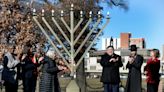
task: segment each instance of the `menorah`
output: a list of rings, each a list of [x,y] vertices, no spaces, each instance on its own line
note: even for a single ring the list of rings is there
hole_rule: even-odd
[[[45,12],[46,11],[42,10],[42,19],[43,23],[44,23],[55,38],[62,47],[63,49],[69,57],[70,59],[71,64],[68,63],[66,59],[63,55],[63,54],[59,49],[57,46],[59,44],[55,44],[39,21],[38,22],[38,17],[34,8],[33,11],[33,19],[37,25],[46,37],[50,43],[54,48],[55,50],[63,60],[64,62],[70,70],[71,71],[71,75],[74,79],[75,77],[74,76],[78,67],[82,61],[85,56],[91,48],[92,47],[94,43],[100,35],[109,22],[110,18],[109,17],[109,13],[107,13],[106,22],[105,22],[100,30],[96,35],[84,52],[83,54],[77,62],[76,64],[75,62],[75,58],[82,48],[86,43],[87,41],[94,31],[99,25],[99,24],[103,18],[101,15],[101,14],[100,10],[97,15],[98,16],[97,20],[93,26],[93,27],[86,36],[85,38],[76,51],[75,51],[74,47],[75,45],[79,40],[82,35],[86,30],[91,23],[93,19],[92,16],[92,11],[90,11],[89,16],[89,18],[87,22],[80,32],[76,38],[75,37],[75,32],[83,21],[84,21],[83,14],[84,16],[83,11],[80,11],[80,18],[79,22],[75,25],[74,24],[74,7],[72,3],[70,11],[70,26],[68,26],[68,25],[63,17],[64,15],[64,11],[62,10],[60,15],[60,19],[61,21],[69,32],[70,32],[70,36],[66,35],[62,28],[59,24],[55,18],[54,11],[53,9],[51,12],[51,18],[54,24],[58,29],[61,33],[66,41],[70,44],[70,49],[69,49],[64,45],[59,36],[58,36],[45,18],[44,14]]]

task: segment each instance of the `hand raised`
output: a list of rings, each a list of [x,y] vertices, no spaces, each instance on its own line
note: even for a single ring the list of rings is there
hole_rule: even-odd
[[[108,61],[111,62],[115,62],[118,61],[114,58],[112,58]]]

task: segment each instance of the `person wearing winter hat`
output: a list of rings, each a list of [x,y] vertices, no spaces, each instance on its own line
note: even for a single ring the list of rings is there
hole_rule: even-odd
[[[126,66],[127,69],[129,69],[129,71],[126,85],[125,92],[142,92],[141,81],[142,81],[141,74],[141,67],[143,63],[143,58],[142,56],[137,54],[137,46],[135,45],[131,45],[129,50],[131,51],[130,54],[128,62]]]

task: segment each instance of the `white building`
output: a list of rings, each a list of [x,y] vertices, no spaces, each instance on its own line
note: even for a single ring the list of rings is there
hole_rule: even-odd
[[[114,45],[112,46],[116,49],[128,49],[130,45],[135,44],[138,48],[143,49],[146,47],[146,43],[144,38],[131,38],[131,33],[121,33],[119,38],[111,38],[113,37],[107,38],[102,38],[102,50],[103,50],[107,49],[105,48],[111,45]]]
[[[102,56],[103,54],[105,51],[106,50],[102,50],[100,51],[96,51],[90,54],[90,55],[88,54],[86,59],[85,62],[86,60],[85,65],[85,72],[97,73],[101,73],[102,71],[102,67],[99,62],[100,62],[101,58],[101,54]],[[127,49],[119,49],[115,51],[115,53],[122,56],[123,67],[120,68],[120,72],[122,73],[126,73],[124,74],[128,73],[128,69],[126,69],[126,64],[128,63],[128,59],[130,54],[130,51]],[[141,56],[142,54],[144,58],[144,62],[141,68],[142,73],[146,64],[146,62],[149,57],[149,51],[151,50],[143,49],[139,49],[138,52]]]
[[[102,50],[105,50],[109,45],[110,47],[110,42],[111,38],[102,38]],[[113,38],[113,46],[115,49],[119,49],[120,47],[120,38]]]
[[[95,56],[91,57],[93,56],[88,56],[89,54],[89,52],[87,56],[89,57],[85,58],[86,59],[85,62],[86,60],[85,65],[85,69],[86,71],[84,72],[96,72],[94,73],[98,72],[102,72],[102,67],[99,62],[100,62],[101,58],[100,56]],[[125,56],[121,58],[124,59],[123,65],[124,66],[120,68],[120,72],[125,73],[129,72],[128,71],[126,68],[126,65],[128,61],[128,56]],[[121,55],[121,51],[115,51],[116,54]]]

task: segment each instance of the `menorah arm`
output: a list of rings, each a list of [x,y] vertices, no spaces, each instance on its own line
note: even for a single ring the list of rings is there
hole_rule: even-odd
[[[106,22],[96,36],[86,50],[78,61],[75,67],[75,71],[76,70],[82,61],[82,60],[84,57],[88,52],[94,43],[102,32],[108,24],[110,21],[110,17],[109,19],[108,17]]]
[[[75,32],[80,25],[83,21],[85,19],[81,18],[77,25],[75,27],[73,32]]]
[[[53,42],[46,32],[42,26],[38,21],[36,17],[37,16],[33,16],[33,19],[38,26],[46,37],[49,41],[52,46],[53,46],[55,50],[63,60],[66,65],[67,65],[69,69],[71,69],[70,65],[68,63],[60,52],[59,50]]]
[[[64,32],[57,22],[53,16],[52,19],[52,20],[59,30],[62,34],[69,44],[70,44],[70,40],[69,39]]]
[[[87,41],[93,32],[99,24],[101,22],[101,18],[99,18],[96,23],[95,23],[93,27],[90,31],[89,33],[81,44],[79,48],[77,50],[74,55],[74,59],[75,58],[84,45]]]
[[[70,33],[71,30],[70,28],[64,19],[62,16],[61,19],[62,22]]]
[[[92,21],[92,19],[90,18],[84,27],[76,38],[74,42],[74,46],[75,45],[81,36],[85,31],[89,25]]]

